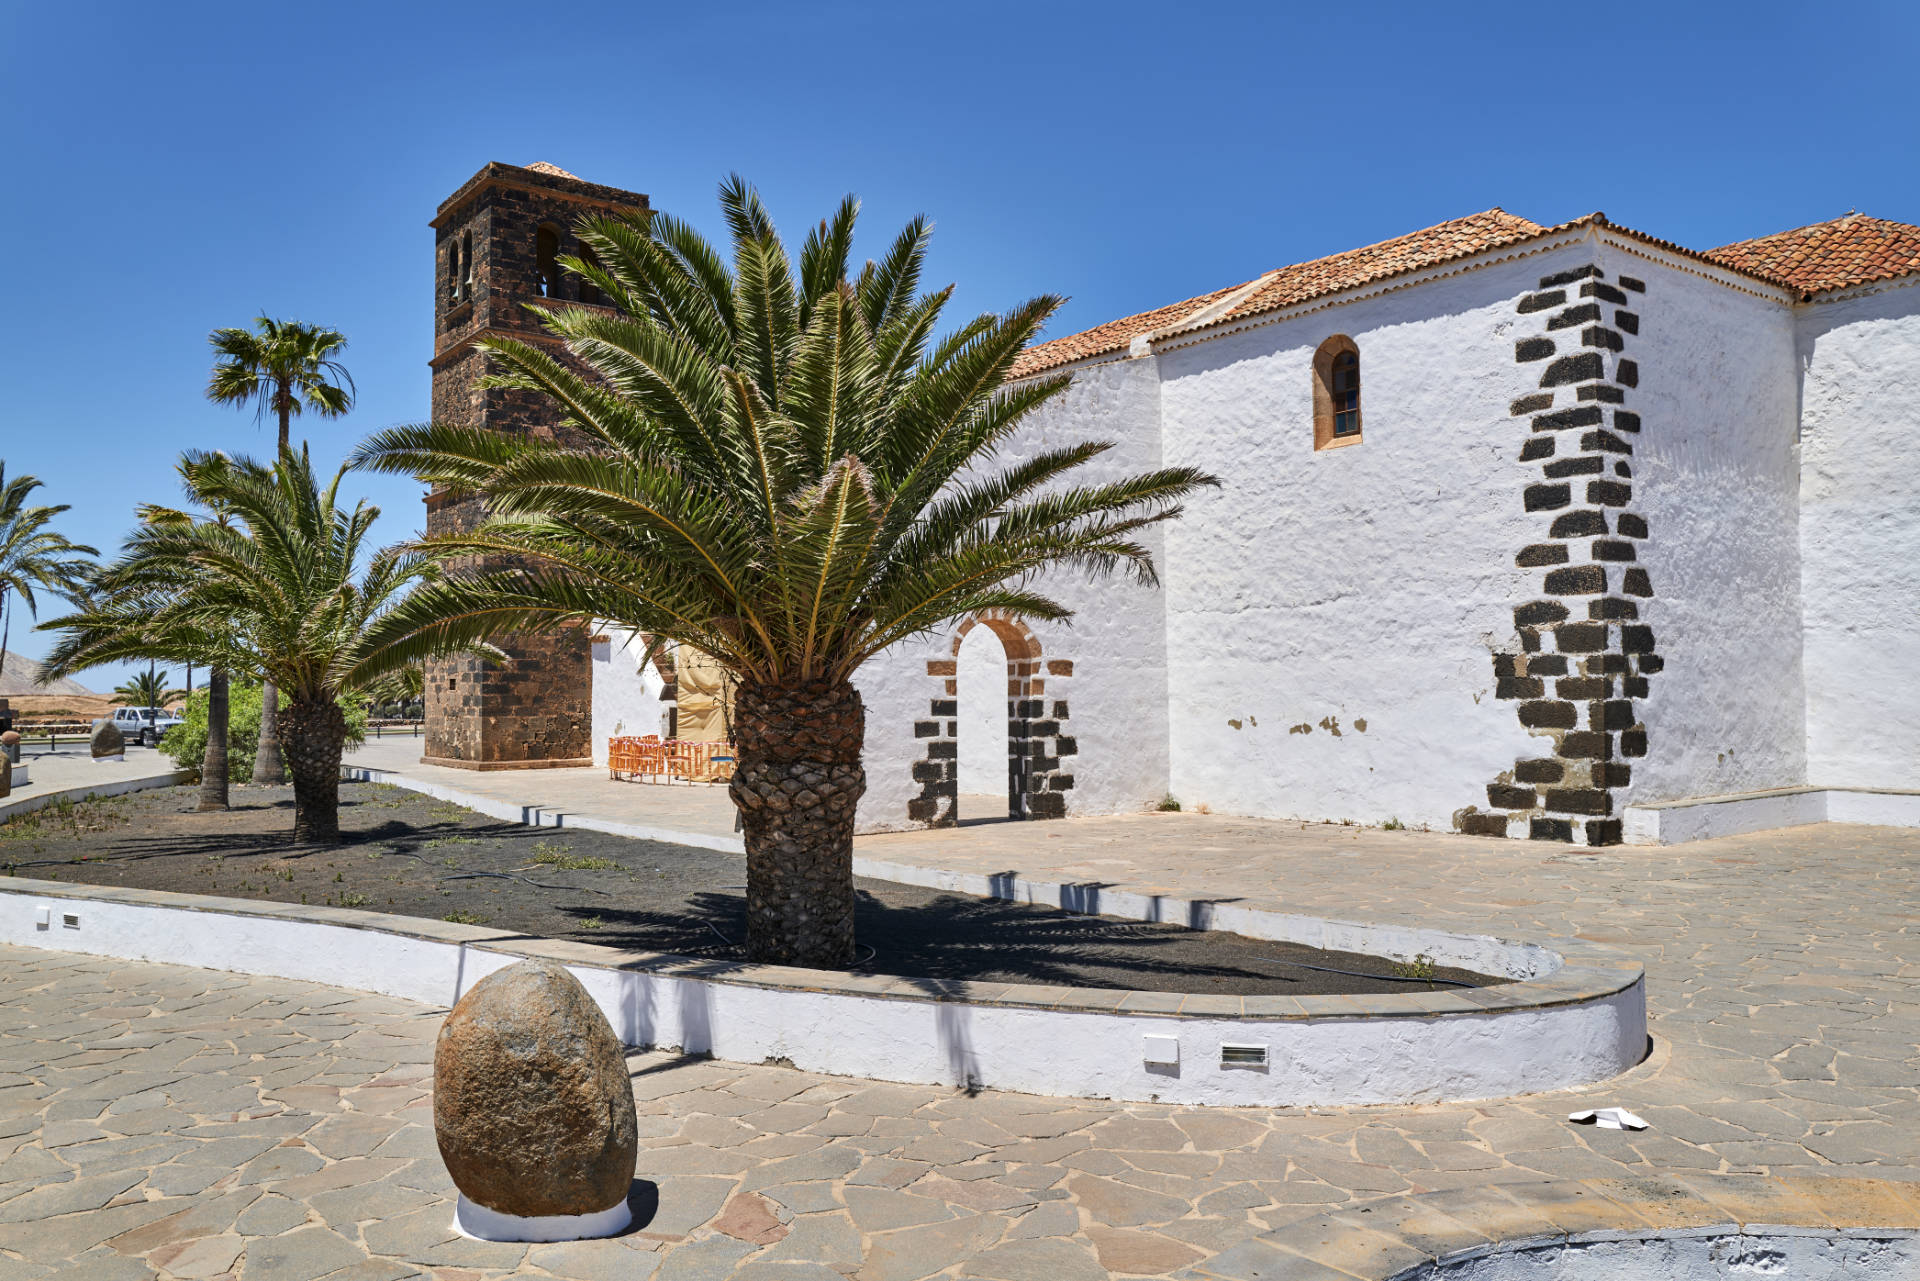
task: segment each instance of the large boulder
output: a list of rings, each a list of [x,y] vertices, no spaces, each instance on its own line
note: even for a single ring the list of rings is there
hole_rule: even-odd
[[[124,756],[125,740],[122,732],[111,719],[98,719],[93,722],[90,744],[91,755],[95,760]]]
[[[461,998],[443,1024],[436,1047],[434,1114],[439,1150],[455,1185],[470,1201],[495,1213],[523,1217],[598,1214],[625,1202],[634,1176],[637,1152],[636,1112],[622,1047],[598,1006],[565,967],[550,961],[530,959],[487,976]]]

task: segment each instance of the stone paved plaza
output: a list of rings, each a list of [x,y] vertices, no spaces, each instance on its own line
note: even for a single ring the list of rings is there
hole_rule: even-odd
[[[613,1241],[534,1247],[475,1243],[452,1234],[448,1182],[433,1148],[428,1088],[438,1010],[314,985],[25,950],[0,955],[0,1278],[237,1277],[244,1281],[507,1277],[907,1279],[933,1275],[1061,1281],[1117,1275],[1342,1277],[1320,1262],[1274,1272],[1288,1225],[1351,1203],[1435,1190],[1538,1187],[1548,1180],[1619,1180],[1735,1174],[1890,1179],[1920,1187],[1920,839],[1906,830],[1835,826],[1758,834],[1675,848],[1600,850],[1175,814],[862,838],[861,855],[1223,898],[1322,914],[1588,941],[1620,948],[1646,963],[1655,1051],[1625,1077],[1579,1092],[1447,1106],[1310,1110],[1191,1110],[875,1084],[762,1067],[643,1054],[631,1060],[643,1139],[640,1231]],[[1645,1133],[1594,1131],[1564,1121],[1572,1107],[1626,1104],[1653,1123]]]

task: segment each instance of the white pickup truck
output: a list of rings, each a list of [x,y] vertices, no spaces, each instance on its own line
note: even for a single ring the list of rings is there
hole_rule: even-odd
[[[182,723],[180,718],[163,709],[156,712],[144,707],[122,707],[115,710],[112,721],[127,740],[148,747],[155,747],[168,730]]]

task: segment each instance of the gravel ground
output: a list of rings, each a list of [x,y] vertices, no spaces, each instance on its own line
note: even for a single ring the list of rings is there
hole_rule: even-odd
[[[195,814],[196,787],[176,787],[46,809],[0,826],[0,871],[24,877],[340,906],[496,926],[538,936],[723,959],[743,959],[745,863],[739,855],[576,830],[535,829],[500,822],[409,791],[377,784],[342,784],[341,845],[308,848],[291,844],[291,788],[235,786],[229,813]],[[1319,994],[1428,990],[1427,981],[1400,977],[1380,958],[1013,904],[862,878],[858,911],[859,969],[897,975],[1180,992]],[[1476,985],[1502,981],[1442,967],[1433,977]]]

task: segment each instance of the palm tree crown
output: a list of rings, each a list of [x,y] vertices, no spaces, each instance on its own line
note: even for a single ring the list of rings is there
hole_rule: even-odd
[[[323,417],[343,416],[353,405],[354,381],[336,357],[348,343],[338,330],[264,317],[256,318],[254,329],[220,328],[209,334],[209,342],[217,355],[205,394],[217,404],[254,405],[257,416],[276,415],[279,429],[278,449],[290,448],[290,420],[308,408]]]
[[[1069,385],[1065,375],[1008,384],[1015,360],[1060,301],[1051,295],[938,332],[951,289],[919,291],[930,227],[915,218],[877,261],[850,267],[857,205],[850,197],[789,256],[757,194],[736,177],[720,189],[732,241],[730,263],[684,222],[651,213],[587,220],[579,231],[593,258],[564,260],[611,308],[538,307],[565,354],[502,338],[483,340],[501,386],[545,395],[564,412],[554,438],[439,423],[378,432],[355,453],[357,465],[416,475],[450,490],[485,493],[493,518],[476,530],[427,539],[425,548],[454,562],[445,581],[424,586],[373,627],[375,640],[406,657],[503,632],[606,620],[706,652],[737,676],[737,768],[730,786],[745,832],[749,953],[758,961],[845,966],[853,951],[852,830],[863,774],[864,709],[850,679],[864,661],[905,639],[987,607],[1034,619],[1065,619],[1070,611],[1041,588],[1045,570],[1155,575],[1142,528],[1178,514],[1181,499],[1213,478],[1183,467],[1077,486],[1072,473],[1109,447],[1096,441],[1064,445],[1000,467],[994,455],[1027,415]]]
[[[537,307],[585,370],[531,345],[498,338],[482,342],[502,371],[495,382],[551,396],[568,414],[562,440],[509,436],[443,422],[378,432],[359,448],[354,463],[488,495],[496,520],[476,532],[429,540],[440,555],[507,557],[526,567],[457,572],[383,621],[380,636],[406,648],[568,620],[607,619],[706,651],[749,683],[780,687],[848,679],[862,662],[904,638],[989,606],[1044,620],[1069,615],[1032,580],[1054,566],[1154,577],[1140,528],[1178,514],[1180,499],[1212,478],[1182,467],[1080,488],[1062,481],[1109,446],[1095,441],[1055,448],[996,472],[991,455],[1029,412],[1067,387],[1067,375],[1005,386],[1013,362],[1060,300],[1046,296],[935,337],[951,288],[919,294],[929,225],[911,221],[882,260],[848,272],[857,204],[849,199],[808,237],[795,265],[756,194],[736,177],[722,187],[722,205],[733,234],[732,266],[687,225],[660,214],[592,219],[580,231],[599,261],[564,260],[614,304],[614,311]]]
[[[275,682],[287,699],[289,754],[296,792],[296,836],[326,840],[337,834],[338,763],[346,727],[336,701],[343,692],[361,688],[398,664],[376,653],[367,636],[375,621],[433,567],[420,553],[392,547],[363,557],[378,509],[363,501],[346,510],[337,499],[343,468],[322,488],[304,451],[284,453],[276,466],[214,454],[189,453],[179,467],[190,499],[221,519],[195,521],[157,508],[127,540],[122,556],[99,578],[100,592],[79,612],[41,625],[63,633],[48,660],[49,669],[62,673],[126,658],[199,662],[250,680]]]
[[[115,688],[113,701],[118,704],[142,707],[162,707],[186,697],[186,691],[168,688],[169,672],[163,670],[140,672]]]
[[[0,671],[4,671],[12,598],[17,596],[37,618],[36,588],[70,596],[81,589],[92,558],[97,554],[94,547],[73,543],[49,527],[54,518],[70,509],[68,505],[28,505],[29,496],[44,483],[29,474],[6,480],[4,462],[0,460]]]

